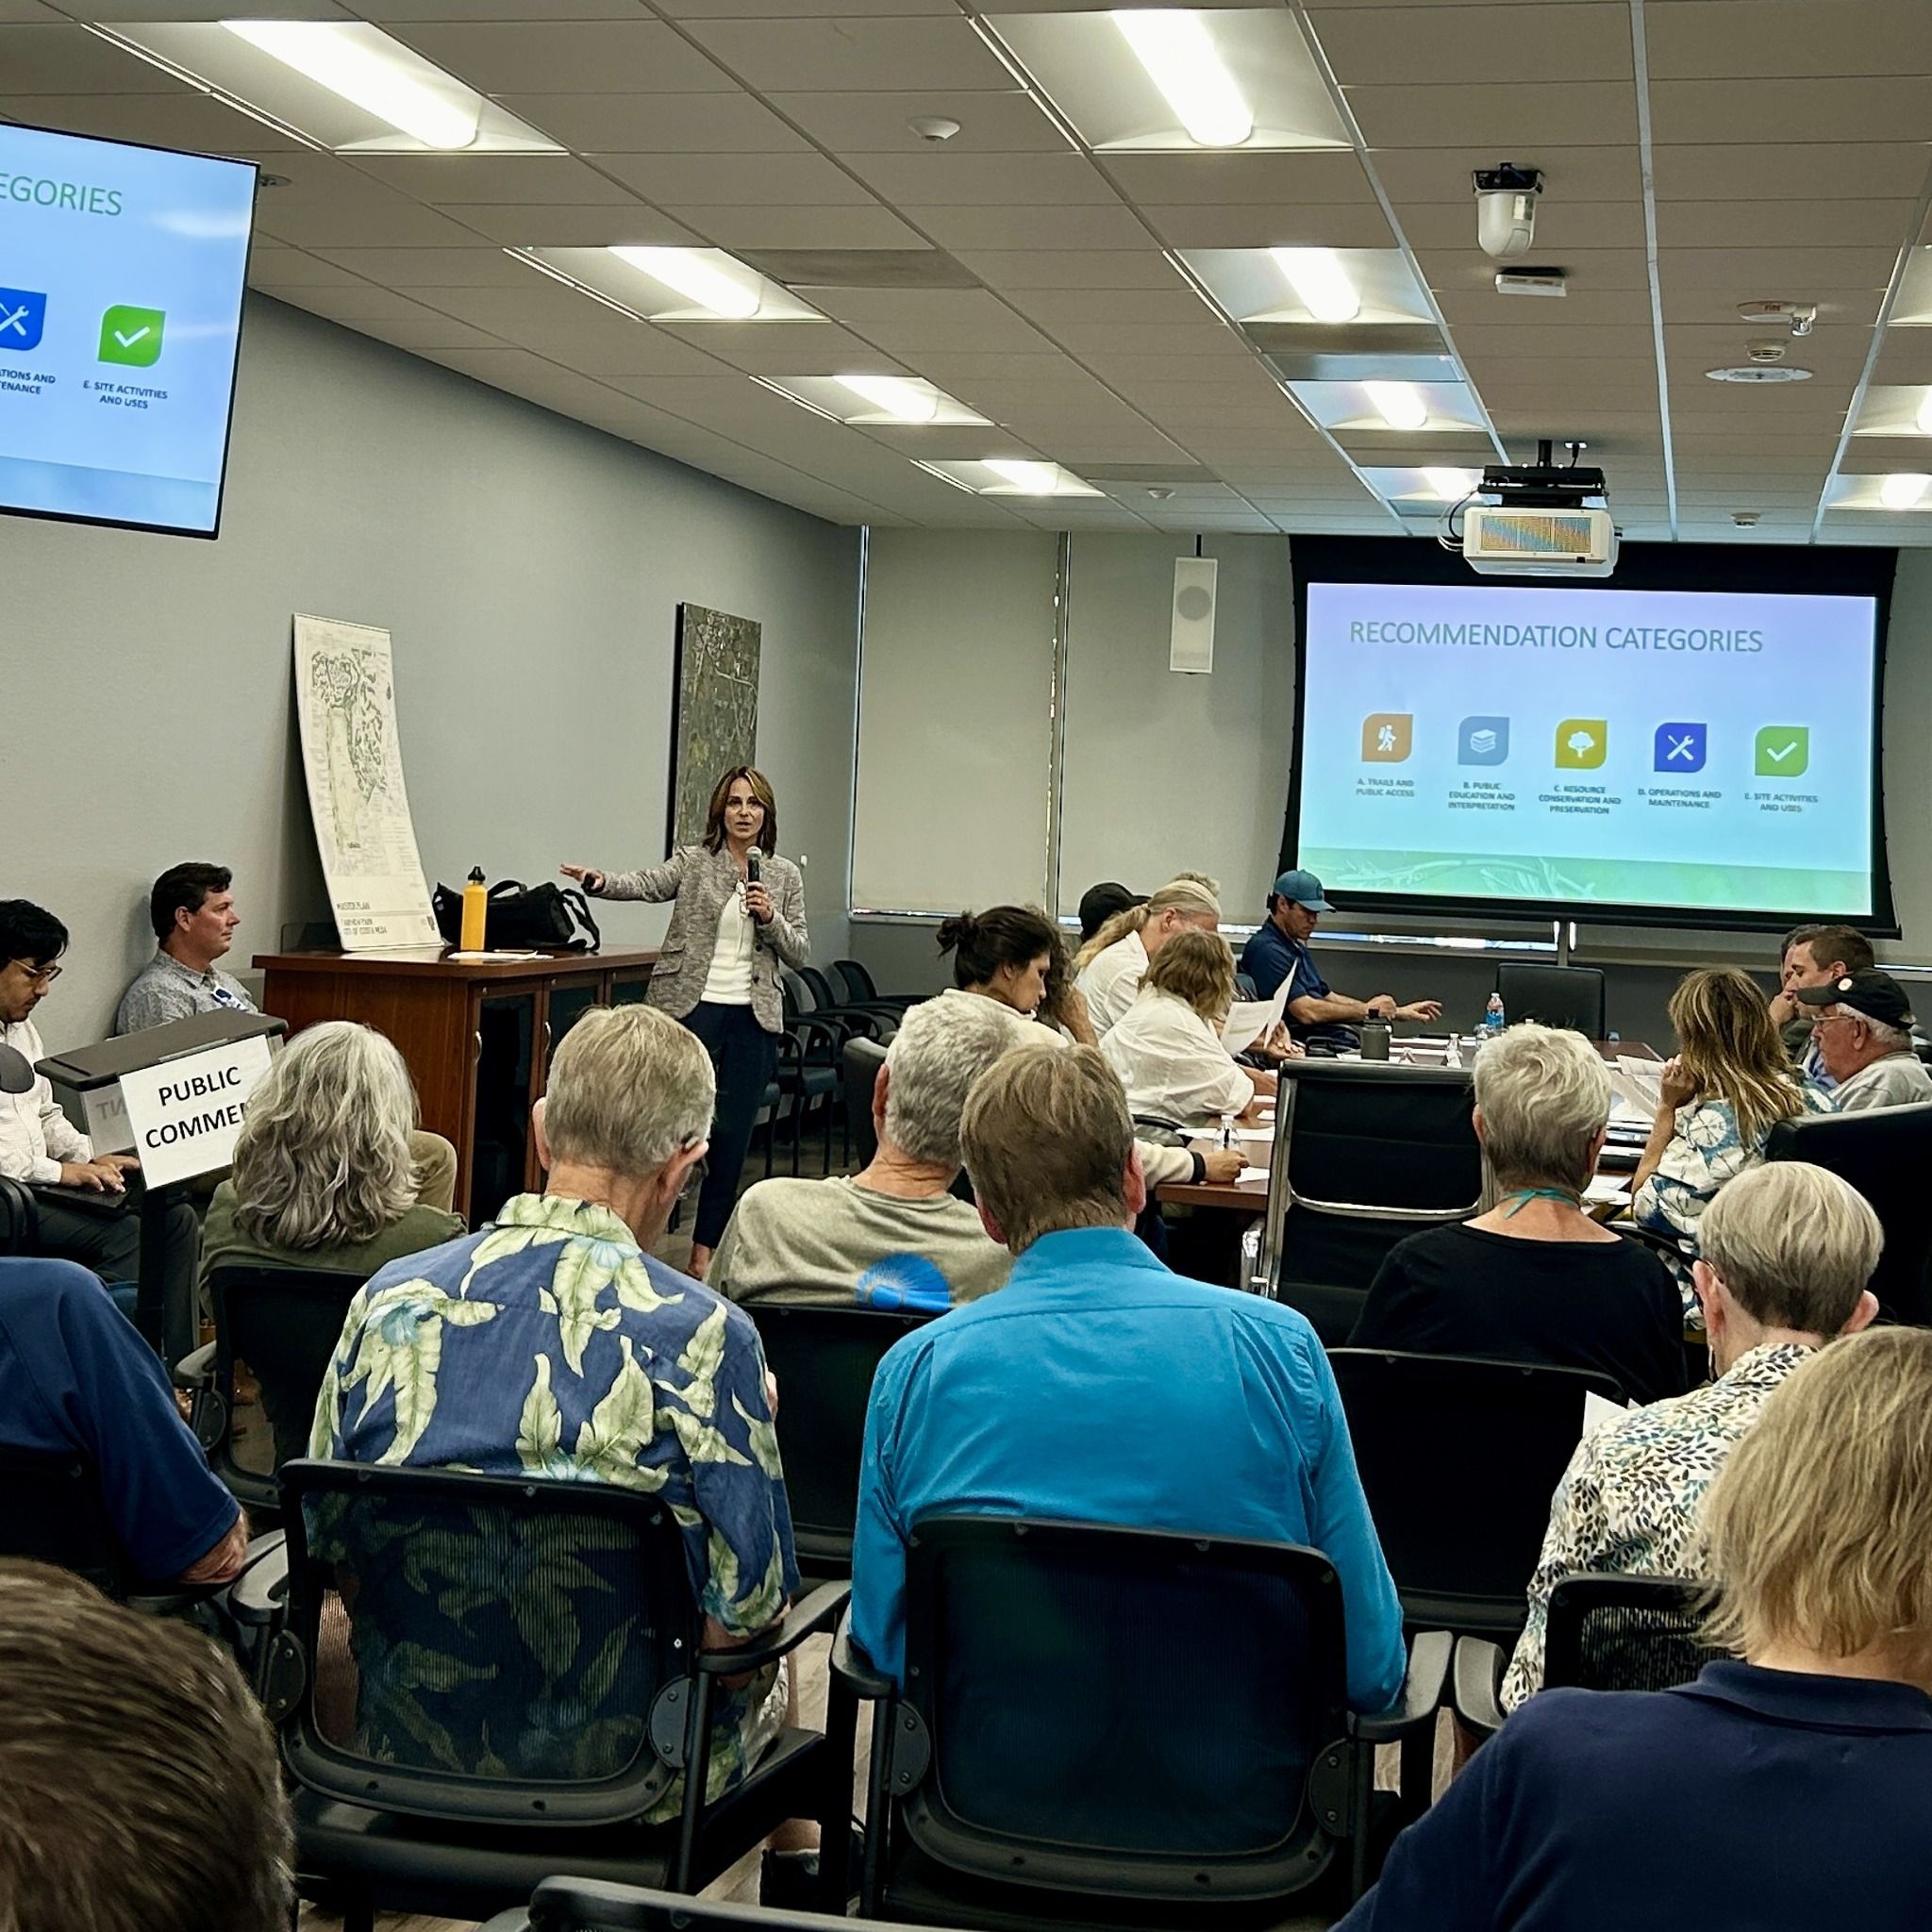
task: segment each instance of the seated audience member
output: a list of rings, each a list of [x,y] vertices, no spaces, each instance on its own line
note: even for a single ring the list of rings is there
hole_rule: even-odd
[[[1306,870],[1293,870],[1278,875],[1267,900],[1268,920],[1249,938],[1240,959],[1240,971],[1253,983],[1257,997],[1270,1000],[1285,980],[1290,984],[1285,1011],[1291,1037],[1353,1043],[1342,1025],[1366,1020],[1430,1022],[1441,1018],[1441,1003],[1427,999],[1399,1005],[1392,995],[1381,992],[1365,1001],[1333,991],[1316,966],[1308,943],[1321,915],[1334,909],[1324,895],[1321,880]]]
[[[275,1932],[292,1924],[288,1875],[293,1850],[278,1759],[270,1725],[232,1659],[194,1627],[111,1604],[82,1580],[40,1563],[0,1560],[0,1921],[12,1932]]]
[[[1916,1927],[1932,1924],[1932,1860],[1924,1854],[1932,1779],[1932,1458],[1925,1454],[1926,1415],[1932,1408],[1932,1332],[1887,1327],[1826,1347],[1790,1374],[1726,1460],[1703,1512],[1718,1601],[1713,1636],[1742,1658],[1707,1663],[1693,1682],[1664,1691],[1545,1690],[1525,1702],[1430,1809],[1395,1840],[1379,1884],[1342,1922],[1342,1932],[1630,1932],[1630,1928]]]
[[[590,1009],[557,1046],[536,1134],[548,1189],[509,1198],[489,1228],[386,1266],[355,1298],[318,1402],[310,1454],[334,1459],[617,1484],[656,1494],[678,1516],[708,1647],[743,1645],[776,1622],[798,1581],[759,1340],[747,1315],[650,1256],[691,1170],[703,1157],[716,1092],[710,1059],[698,1037],[653,1008],[631,1005]],[[712,1790],[737,1782],[774,1739],[786,1707],[785,1686],[771,1668],[719,1692]],[[358,1717],[375,1747],[386,1733],[420,1737],[428,1715],[426,1680],[364,1670]],[[575,1775],[589,1774],[578,1743],[598,1734],[600,1711],[586,1709],[570,1739]],[[648,1812],[654,1822],[676,1816],[682,1797],[678,1779]]]
[[[1276,1079],[1271,1073],[1247,1071],[1232,1060],[1220,1036],[1234,996],[1234,961],[1230,948],[1218,933],[1191,931],[1174,934],[1157,953],[1129,1011],[1104,1036],[1099,1050],[1124,1084],[1132,1115],[1180,1124],[1204,1124],[1221,1116],[1244,1113],[1258,1097],[1273,1097]]]
[[[1833,1112],[1832,1101],[1793,1072],[1764,1002],[1754,984],[1740,970],[1701,969],[1687,974],[1672,994],[1668,1012],[1680,1050],[1662,1069],[1654,1124],[1632,1180],[1632,1217],[1641,1226],[1672,1240],[1685,1256],[1694,1255],[1698,1219],[1724,1183],[1762,1160],[1765,1141],[1776,1122],[1809,1112]],[[1690,1285],[1688,1257],[1677,1265],[1686,1318],[1694,1324],[1702,1319]]]
[[[1607,1422],[1583,1439],[1557,1488],[1541,1557],[1529,1588],[1527,1621],[1502,1687],[1501,1701],[1510,1710],[1541,1686],[1548,1603],[1556,1582],[1573,1572],[1671,1575],[1695,1574],[1702,1554],[1694,1533],[1699,1506],[1726,1457],[1755,1424],[1769,1395],[1828,1340],[1865,1328],[1877,1314],[1877,1299],[1866,1289],[1882,1249],[1882,1231],[1871,1206],[1843,1179],[1809,1163],[1777,1161],[1742,1175],[1713,1201],[1700,1226],[1702,1253],[1692,1271],[1708,1337],[1714,1383]]]
[[[879,1668],[896,1678],[903,1671],[906,1549],[915,1523],[929,1512],[1009,1514],[1314,1545],[1336,1566],[1345,1607],[1349,1699],[1357,1709],[1381,1709],[1398,1694],[1406,1673],[1399,1605],[1367,1509],[1333,1377],[1311,1327],[1288,1307],[1175,1276],[1129,1233],[1146,1197],[1124,1091],[1097,1051],[1074,1047],[1063,1053],[1008,1055],[982,1075],[967,1100],[960,1141],[988,1231],[1015,1256],[1008,1286],[900,1341],[878,1367],[868,1414],[854,1556],[853,1634]]]
[[[1835,1083],[1819,1059],[1811,1015],[1797,998],[1803,989],[1833,983],[1846,974],[1873,970],[1876,961],[1871,942],[1853,928],[1842,924],[1812,924],[1797,927],[1785,938],[1780,956],[1780,987],[1770,1002],[1771,1015],[1788,1054],[1808,1078],[1829,1091]]]
[[[1932,1074],[1919,1059],[1912,1042],[1913,1015],[1903,989],[1890,974],[1874,969],[1844,974],[1836,980],[1801,989],[1795,996],[1801,1010],[1811,1014],[1817,1057],[1830,1082],[1832,1105],[1842,1113],[1932,1101]]]
[[[1598,1225],[1580,1204],[1602,1149],[1613,1097],[1609,1074],[1600,1055],[1577,1033],[1523,1023],[1482,1046],[1474,1062],[1474,1124],[1500,1198],[1492,1208],[1466,1223],[1425,1229],[1396,1243],[1378,1270],[1348,1344],[1354,1347],[1488,1357],[1605,1372],[1632,1398],[1648,1403],[1685,1388],[1681,1300],[1669,1272],[1654,1252]]]
[[[1135,893],[1120,882],[1103,882],[1089,888],[1079,901],[1080,944],[1083,948],[1109,918],[1145,903],[1147,895]]]
[[[131,1154],[95,1154],[91,1141],[69,1122],[45,1077],[37,1075],[30,1090],[21,1093],[0,1091],[0,1175],[39,1188],[58,1186],[110,1196],[125,1192],[126,1174],[140,1165]],[[57,962],[67,946],[67,930],[51,913],[25,900],[0,901],[0,1043],[11,1047],[32,1067],[46,1056],[31,1016],[63,970]],[[37,1201],[40,1253],[81,1261],[108,1283],[137,1276],[141,1238],[137,1214],[96,1212],[42,1194]],[[199,1228],[192,1208],[179,1201],[167,1210],[161,1290],[169,1306],[189,1307],[193,1291]]]
[[[960,1170],[959,1117],[973,1081],[1014,1044],[1012,1027],[991,1001],[974,1000],[951,1012],[938,1000],[909,1008],[876,1076],[872,1102],[878,1149],[870,1164],[852,1177],[766,1179],[741,1197],[717,1252],[709,1281],[732,1301],[943,1309],[1000,1288],[1011,1264],[1006,1249],[989,1238],[974,1208],[949,1191]]]
[[[1200,874],[1182,874],[1169,881],[1146,900],[1109,917],[1080,948],[1074,962],[1095,1034],[1102,1037],[1125,1015],[1132,1005],[1150,963],[1169,940],[1181,931],[1217,932],[1222,916],[1217,889]]]
[[[208,863],[192,862],[173,866],[154,882],[149,900],[150,917],[158,943],[157,953],[128,986],[119,1005],[113,1032],[124,1035],[217,1009],[252,1013],[258,1010],[240,982],[214,963],[229,951],[240,915],[235,910],[229,869]]]
[[[212,1474],[198,1441],[182,1419],[160,1361],[91,1273],[69,1260],[0,1258],[0,1442],[10,1448],[82,1455],[97,1473],[103,1505],[138,1577],[153,1582],[222,1583],[240,1572],[248,1531],[237,1501]]]
[[[1047,973],[1043,993],[1035,1017],[1067,1040],[1078,1044],[1094,1045],[1097,1040],[1086,1002],[1075,982],[1065,937],[1058,927],[1048,921],[1053,939],[1052,958]]]
[[[939,1003],[955,1003],[967,998],[987,998],[1010,1015],[1015,1041],[1036,1038],[1033,1025],[1045,996],[1058,944],[1058,933],[1039,910],[1016,906],[995,906],[976,914],[965,912],[942,921],[936,934],[941,954],[952,953],[955,986],[939,994]]]

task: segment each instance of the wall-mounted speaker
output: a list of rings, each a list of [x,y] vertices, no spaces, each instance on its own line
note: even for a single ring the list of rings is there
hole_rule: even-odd
[[[1218,560],[1205,558],[1184,558],[1175,559],[1172,613],[1170,669],[1174,672],[1205,674],[1212,671]]]

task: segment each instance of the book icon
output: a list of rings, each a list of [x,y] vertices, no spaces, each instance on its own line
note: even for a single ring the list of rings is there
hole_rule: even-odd
[[[1465,718],[1459,726],[1457,762],[1463,765],[1500,765],[1507,759],[1509,745],[1509,722],[1507,717],[1479,715]]]
[[[1490,728],[1484,728],[1472,733],[1469,745],[1473,751],[1480,755],[1493,752],[1497,742],[1497,737],[1495,731]]]

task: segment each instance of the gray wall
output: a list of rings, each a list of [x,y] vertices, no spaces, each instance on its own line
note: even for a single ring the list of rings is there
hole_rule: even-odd
[[[257,295],[247,316],[223,534],[216,543],[0,517],[5,674],[0,763],[10,854],[0,894],[40,900],[70,925],[69,971],[36,1018],[51,1048],[100,1037],[126,977],[152,948],[142,904],[147,882],[169,862],[206,857],[233,867],[243,922],[230,965],[276,946],[283,923],[326,916],[292,723],[291,615],[297,610],[388,626],[392,631],[400,734],[418,841],[429,878],[458,883],[472,864],[535,882],[565,859],[625,867],[663,857],[676,604],[688,599],[763,624],[758,758],[778,791],[782,850],[806,860],[808,913],[821,958],[845,949],[858,537]],[[609,908],[606,942],[650,942],[663,930],[662,909]]]

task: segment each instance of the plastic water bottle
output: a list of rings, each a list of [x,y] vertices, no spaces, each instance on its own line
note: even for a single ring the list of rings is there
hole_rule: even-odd
[[[1485,1039],[1495,1039],[1506,1029],[1506,1011],[1500,992],[1492,992],[1488,1001],[1482,1022],[1482,1034]]]

